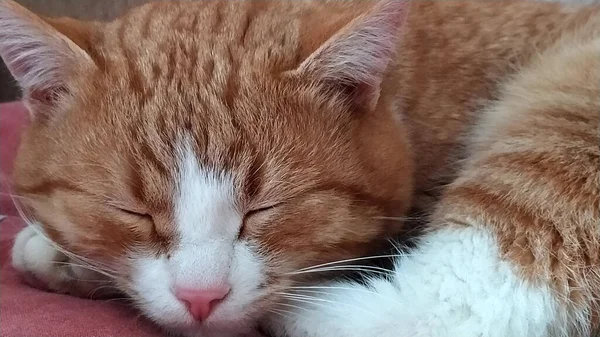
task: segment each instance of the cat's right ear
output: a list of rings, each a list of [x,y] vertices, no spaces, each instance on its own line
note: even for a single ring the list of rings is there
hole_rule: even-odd
[[[58,99],[69,91],[69,80],[74,72],[95,67],[93,60],[85,51],[74,42],[41,18],[13,1],[7,0],[0,0],[0,56],[4,61],[8,69],[17,81],[23,91],[23,99],[28,106],[34,117],[51,114]]]

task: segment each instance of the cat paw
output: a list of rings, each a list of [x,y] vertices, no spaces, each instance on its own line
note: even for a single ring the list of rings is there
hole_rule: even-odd
[[[103,275],[73,263],[66,255],[59,251],[53,243],[38,229],[33,226],[27,226],[16,236],[12,252],[12,263],[15,269],[20,272],[26,283],[34,287],[58,293],[67,294],[80,297],[92,297],[95,291],[106,283],[107,278]]]

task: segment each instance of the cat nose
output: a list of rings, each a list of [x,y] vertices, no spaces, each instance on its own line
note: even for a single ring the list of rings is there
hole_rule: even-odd
[[[218,286],[220,287],[215,287],[203,289],[188,288],[180,287],[175,289],[175,295],[178,300],[185,304],[191,315],[196,319],[200,321],[206,320],[210,315],[215,306],[223,300],[230,290],[230,286]]]

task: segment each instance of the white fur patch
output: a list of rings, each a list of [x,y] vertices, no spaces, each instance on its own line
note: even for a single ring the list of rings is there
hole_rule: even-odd
[[[56,262],[64,259],[63,257],[43,235],[40,231],[32,225],[22,229],[16,237],[12,252],[12,264],[18,271],[24,274],[33,274],[41,281],[48,285],[59,284],[63,278]]]
[[[184,147],[180,154],[178,187],[174,194],[175,206],[175,221],[174,226],[177,236],[177,242],[171,250],[169,256],[134,258],[133,287],[140,298],[139,305],[149,317],[162,324],[177,329],[199,333],[204,330],[207,335],[217,334],[221,331],[243,330],[248,324],[247,312],[254,309],[251,304],[263,295],[259,289],[265,278],[262,261],[248,244],[237,240],[242,221],[242,214],[237,210],[233,180],[225,173],[218,173],[202,168],[190,147]],[[202,289],[210,288],[221,285],[228,285],[232,288],[225,300],[218,305],[208,319],[201,325],[195,322],[182,303],[176,299],[173,291],[175,287]]]
[[[529,284],[516,274],[511,263],[500,260],[496,239],[488,232],[473,228],[447,228],[426,235],[418,249],[398,260],[392,280],[376,279],[371,281],[368,287],[352,283],[337,283],[328,285],[319,291],[303,294],[315,297],[313,304],[289,302],[293,306],[280,306],[289,313],[283,317],[273,317],[269,323],[278,335],[314,337],[336,336],[341,337],[447,337],[451,336],[472,337],[478,336],[493,337],[521,336],[536,337],[561,335],[561,328],[565,324],[556,301],[550,289]]]
[[[104,285],[108,278],[94,271],[92,266],[86,267],[85,261],[74,261],[61,252],[58,246],[50,241],[43,232],[40,225],[34,222],[25,228],[16,236],[12,251],[12,265],[32,284],[55,292],[72,294],[76,296],[87,297],[93,295],[101,295],[112,292],[109,288],[98,289]]]
[[[227,282],[233,251],[233,246],[242,223],[242,215],[236,206],[234,186],[232,179],[225,173],[218,173],[200,168],[196,157],[188,146],[181,152],[180,181],[176,197],[175,211],[176,231],[178,235],[179,243],[171,255],[171,266],[175,282],[179,286],[190,288],[207,288]]]

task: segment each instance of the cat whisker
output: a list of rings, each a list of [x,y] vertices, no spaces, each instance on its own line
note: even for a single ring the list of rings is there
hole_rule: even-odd
[[[347,259],[324,263],[308,267],[302,268],[288,274],[300,272],[328,266],[336,265],[351,262],[369,260],[377,259],[382,258],[398,258],[404,256],[400,254],[387,254],[383,255],[378,255],[362,257]]]
[[[65,250],[59,250],[64,254],[71,259],[81,263],[85,265],[80,265],[80,267],[96,272],[107,277],[111,279],[116,279],[119,277],[113,274],[108,268],[104,268],[99,266],[94,265],[96,262],[87,261],[81,257]]]
[[[278,302],[277,305],[279,306],[283,306],[288,307],[302,311],[310,311],[310,309],[308,308],[303,307],[295,305],[288,303]],[[297,312],[296,315],[299,315]]]
[[[292,301],[316,306],[327,307],[328,305],[332,305],[331,307],[336,309],[342,311],[349,308],[363,312],[371,316],[376,319],[382,319],[365,309],[348,303],[341,302],[335,301],[309,296],[299,296],[292,294],[290,294],[286,296],[281,295],[286,299]]]
[[[0,192],[0,196],[8,196],[12,198],[25,199],[31,199],[31,198],[19,195],[12,193],[4,192]]]
[[[113,288],[112,286],[108,285],[104,285],[96,288],[90,293],[88,297],[89,299],[93,299],[95,294],[99,291],[103,289],[109,289]]]
[[[119,301],[129,302],[127,303],[131,302],[131,298],[127,297],[115,297],[117,298],[113,298],[102,300],[102,302],[121,302]]]
[[[46,237],[44,237],[49,243],[53,245],[55,249],[62,253],[77,263],[83,264],[87,268],[114,279],[115,275],[110,274],[111,272],[116,273],[115,271],[99,262],[91,260],[70,251],[56,244],[52,241]],[[43,233],[40,234],[43,235]]]
[[[401,247],[399,242],[395,239],[387,239],[388,243],[393,246],[394,251],[398,252],[402,252],[403,248]]]
[[[98,268],[92,265],[65,261],[54,261],[53,264],[58,265],[68,266],[77,267],[93,271],[98,272]],[[116,271],[115,271],[104,269],[104,272],[117,274]],[[89,281],[91,280],[86,280]]]
[[[373,219],[384,220],[403,221],[415,221],[422,220],[422,218],[418,217],[395,217],[383,216],[379,216],[377,217],[373,217]]]
[[[288,289],[292,289],[295,292],[309,293],[321,295],[327,294],[326,290],[345,290],[355,292],[361,292],[377,296],[389,302],[392,302],[401,305],[401,303],[379,293],[369,289],[362,287],[351,287],[329,286],[298,286],[294,287],[288,287]]]
[[[379,294],[371,290],[360,288],[347,287],[333,286],[291,286],[286,288],[291,289],[295,291],[310,292],[315,292],[319,290],[345,290],[354,291],[356,290],[372,294]],[[321,293],[323,292],[319,292],[317,293]]]
[[[317,268],[309,270],[300,271],[287,274],[288,275],[297,275],[310,273],[314,273],[336,271],[353,271],[372,272],[376,272],[382,274],[389,275],[393,274],[391,270],[379,267],[374,266],[360,265],[344,265],[340,266],[330,266],[321,268]]]
[[[304,295],[300,294],[284,292],[273,292],[273,294],[281,295],[287,297],[307,298],[317,298],[314,296]]]
[[[275,308],[271,308],[273,309],[268,310],[268,312],[276,314],[281,316],[292,321],[294,316],[299,316],[299,314],[295,312],[283,309]]]

